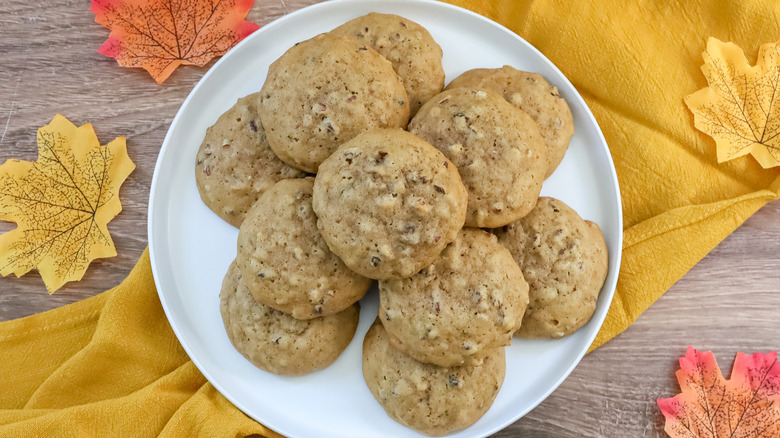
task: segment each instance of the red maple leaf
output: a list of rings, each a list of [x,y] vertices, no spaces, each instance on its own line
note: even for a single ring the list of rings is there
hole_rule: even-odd
[[[780,364],[777,359],[777,352],[747,354],[737,353],[730,380],[725,380],[711,352],[700,352],[689,346],[686,355],[680,359],[680,369],[676,374],[682,392],[674,397],[657,401],[666,421],[665,431],[674,438],[780,438]]]
[[[96,16],[96,22],[112,30],[108,39],[98,50],[99,53],[116,59],[120,65],[127,67],[140,67],[146,69],[157,82],[161,83],[180,65],[185,64],[203,66],[216,56],[221,56],[241,40],[259,28],[256,24],[244,20],[255,0],[92,0],[91,10]]]

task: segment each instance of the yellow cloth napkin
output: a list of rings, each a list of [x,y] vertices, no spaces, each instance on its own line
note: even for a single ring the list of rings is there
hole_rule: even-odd
[[[624,330],[662,293],[756,210],[780,195],[780,169],[762,170],[750,156],[717,165],[714,141],[693,129],[692,117],[683,104],[683,97],[707,84],[699,70],[706,39],[710,36],[739,44],[753,59],[759,45],[780,38],[780,5],[772,0],[750,0],[739,2],[677,2],[602,0],[572,2],[567,0],[497,1],[451,0],[507,26],[536,46],[562,70],[585,98],[604,132],[616,165],[624,202],[625,236],[623,260],[617,294],[595,347]],[[159,305],[146,252],[128,278],[119,286],[99,296],[63,308],[0,325],[0,380],[6,383],[0,393],[0,436],[141,436],[235,436],[253,433],[276,436],[237,410],[207,383],[180,347]]]
[[[751,156],[718,165],[714,140],[695,130],[692,117],[682,98],[708,85],[700,69],[707,38],[711,36],[740,45],[753,63],[760,45],[780,39],[780,3],[773,0],[748,0],[737,2],[690,1],[558,0],[515,1],[450,0],[454,4],[470,9],[507,26],[541,51],[569,78],[592,110],[607,140],[617,171],[622,197],[624,217],[623,261],[616,293],[606,321],[592,348],[597,347],[626,329],[658,298],[723,239],[766,203],[780,197],[780,168],[763,170]]]
[[[150,436],[173,437],[232,437],[259,434],[272,438],[278,436],[239,411],[202,376],[179,344],[163,312],[154,284],[147,249],[129,276],[119,286],[92,298],[48,312],[0,324],[0,382],[4,382],[0,395],[0,437],[40,436],[67,437],[107,436],[112,437]]]

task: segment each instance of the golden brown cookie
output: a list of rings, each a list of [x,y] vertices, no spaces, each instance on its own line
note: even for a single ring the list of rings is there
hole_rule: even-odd
[[[409,277],[432,262],[447,244],[455,238],[465,219],[467,198],[466,191],[454,166],[443,154],[421,139],[401,129],[374,129],[358,136],[343,145],[321,165],[314,184],[313,208],[318,217],[318,228],[331,250],[342,259],[347,266],[366,277],[378,279]]]
[[[500,96],[490,91],[457,88],[441,93],[425,104],[409,124],[409,131],[427,141],[444,153],[457,167],[468,193],[468,209],[466,225],[476,227],[498,227],[519,219],[531,210],[540,193],[546,170],[545,146],[535,122],[526,114],[510,104]]]
[[[422,105],[441,91],[444,85],[445,75],[442,65],[442,50],[427,30],[419,24],[400,16],[390,14],[371,13],[355,18],[330,32],[335,35],[346,35],[364,41],[390,61],[405,87],[410,100],[410,113],[412,117]]]
[[[244,283],[258,302],[302,320],[329,315],[342,311],[364,296],[372,281],[347,268],[339,258],[331,252],[317,229],[317,219],[312,208],[312,194],[314,178],[292,179],[280,181],[263,194],[256,204],[251,208],[239,231],[237,264],[244,275]]]
[[[608,271],[608,259],[606,243],[597,224],[584,220],[572,209],[560,200],[544,197],[539,199],[533,211],[520,220],[495,231],[500,243],[507,247],[523,271],[530,288],[529,293],[530,301],[521,326],[515,335],[526,338],[557,338],[570,335],[589,321],[595,310],[598,297]]]
[[[307,320],[300,320],[256,302],[249,291],[244,285],[242,274],[234,262],[230,266],[223,282],[220,294],[220,309],[226,331],[235,348],[254,365],[261,369],[275,374],[292,376],[305,374],[322,369],[333,363],[349,344],[356,330],[359,317],[359,304],[355,304],[336,314],[326,317]]]
[[[435,262],[410,278],[398,280],[383,280],[379,282],[380,299],[379,318],[389,333],[390,341],[394,347],[420,361],[445,366],[465,364],[487,351],[510,344],[514,332],[520,325],[528,300],[528,286],[521,271],[509,252],[491,234],[479,229],[467,228],[461,231],[457,239],[447,246]]]
[[[268,75],[261,91],[261,117],[271,148],[280,159],[295,167],[315,174],[320,163],[340,145],[362,132],[375,127],[405,127],[409,117],[409,103],[407,94],[390,62],[365,43],[350,37],[339,37],[322,34],[293,46],[269,67]]]
[[[268,145],[264,128],[260,121],[257,109],[259,93],[254,94],[238,99],[237,103],[219,117],[215,124],[208,128],[204,139],[196,155],[196,182],[201,198],[206,205],[220,217],[235,227],[239,227],[251,205],[258,199],[261,194],[276,182],[282,179],[304,177],[305,173],[288,165],[277,158]]]
[[[444,435],[470,426],[485,414],[492,404],[504,380],[506,364],[504,347],[485,352],[479,361],[473,364],[454,367],[443,367],[419,362],[392,347],[383,326],[377,321],[372,326],[364,338],[363,349],[363,375],[368,388],[389,416],[396,421],[425,434],[437,436]]]
[[[499,69],[489,69],[485,68],[469,70],[450,82],[446,89],[459,88],[483,89],[495,92],[501,95],[510,103],[527,113],[538,125],[542,136],[547,146],[547,166],[546,177],[551,175],[563,159],[574,132],[574,125],[572,115],[568,104],[560,95],[558,89],[537,73],[532,73],[518,70],[510,66],[504,66]]]

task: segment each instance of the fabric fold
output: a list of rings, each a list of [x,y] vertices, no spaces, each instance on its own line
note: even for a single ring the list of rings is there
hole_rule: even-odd
[[[0,370],[8,389],[0,392],[0,436],[137,436],[241,436],[256,434],[272,437],[276,435],[238,410],[206,381],[178,342],[165,316],[155,288],[147,249],[128,277],[118,286],[93,298],[37,315],[0,324],[0,349],[3,353],[3,365]]]

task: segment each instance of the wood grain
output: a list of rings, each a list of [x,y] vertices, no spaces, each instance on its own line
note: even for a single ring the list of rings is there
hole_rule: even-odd
[[[81,282],[68,284],[50,297],[39,276],[33,273],[20,278],[0,278],[0,321],[49,310],[96,294],[121,282],[130,271],[147,244],[146,226],[149,189],[157,155],[167,130],[181,103],[208,68],[181,67],[162,85],[156,84],[144,70],[123,68],[95,51],[109,35],[106,29],[96,24],[85,0],[38,2],[26,0],[3,0],[0,9],[0,163],[9,158],[36,160],[36,130],[59,112],[77,124],[92,123],[103,144],[120,135],[126,135],[129,154],[138,166],[120,191],[124,210],[109,225],[119,256],[94,262]],[[780,202],[772,202],[758,212],[679,281],[628,330],[585,358],[568,378],[546,401],[525,417],[494,436],[499,437],[663,437],[663,421],[655,403],[656,398],[673,396],[678,390],[674,375],[677,359],[688,345],[714,352],[722,369],[729,370],[736,352],[777,350],[780,337]],[[257,1],[248,19],[261,25],[315,1],[307,0]],[[14,225],[0,222],[0,233],[12,229]]]

